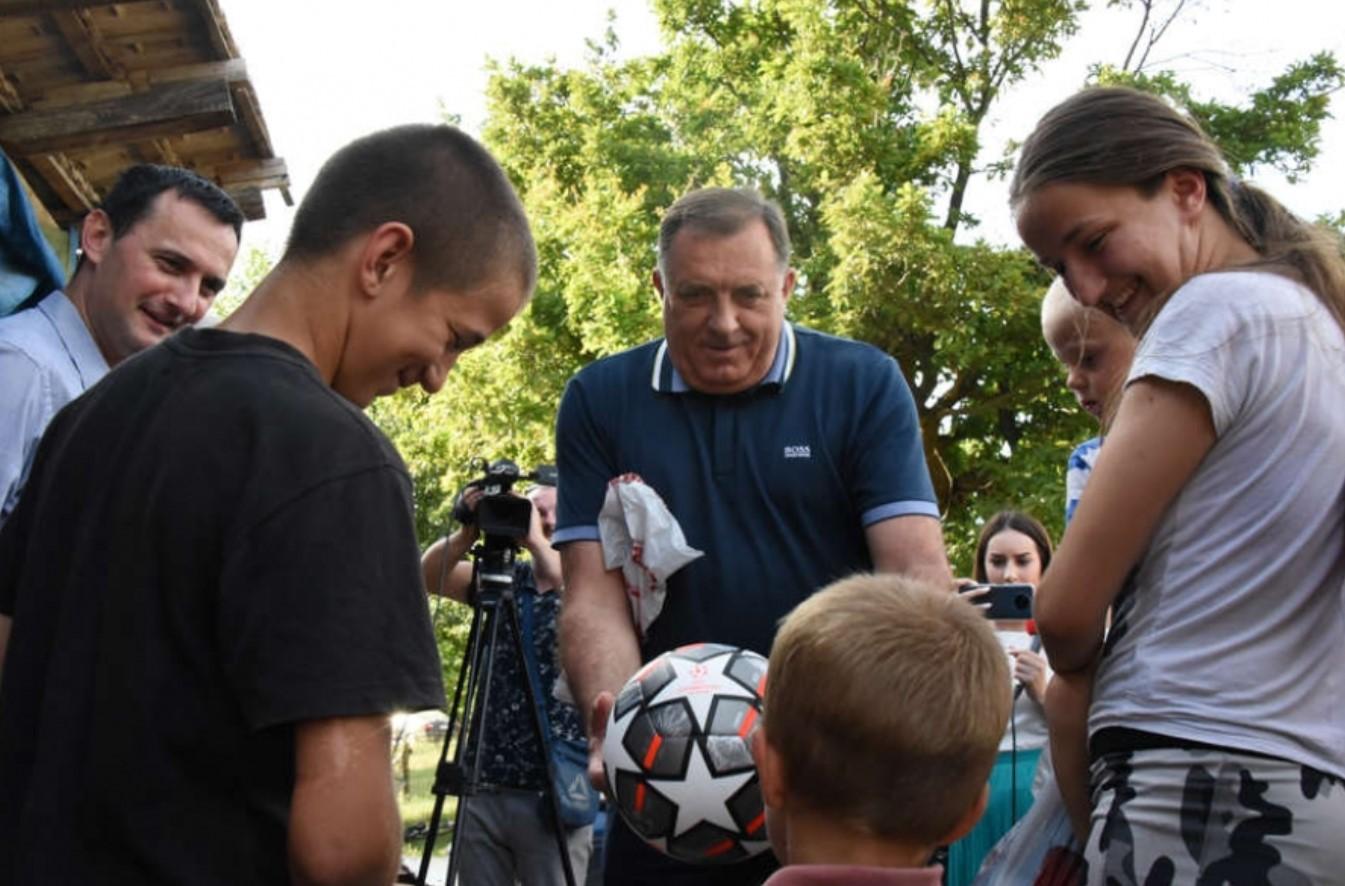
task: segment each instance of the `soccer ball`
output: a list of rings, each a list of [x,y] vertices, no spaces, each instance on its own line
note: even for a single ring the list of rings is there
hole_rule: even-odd
[[[728,863],[748,858],[767,849],[762,798],[749,742],[750,732],[761,712],[768,660],[753,652],[717,644],[695,644],[667,652],[647,664],[629,680],[613,703],[603,749],[606,778],[616,806],[629,826],[653,847],[679,860],[695,863]]]

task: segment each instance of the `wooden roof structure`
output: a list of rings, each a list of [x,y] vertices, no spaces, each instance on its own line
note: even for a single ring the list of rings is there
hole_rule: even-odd
[[[233,196],[249,220],[265,217],[262,190],[279,189],[287,204],[291,202],[287,167],[274,151],[255,91],[217,0],[0,0],[0,144],[53,221],[69,226],[101,201],[122,169],[141,161],[188,167],[218,184]]]

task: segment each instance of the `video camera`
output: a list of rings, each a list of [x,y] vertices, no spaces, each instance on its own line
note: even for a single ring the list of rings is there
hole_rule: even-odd
[[[497,704],[510,705],[517,698],[525,699],[526,722],[531,723],[537,765],[543,770],[542,793],[566,884],[575,884],[558,791],[569,793],[572,782],[558,779],[549,726],[541,701],[551,688],[542,684],[534,653],[536,635],[525,629],[519,603],[520,596],[536,593],[535,582],[517,566],[516,558],[533,522],[533,502],[512,492],[519,480],[555,487],[558,475],[554,466],[542,466],[524,473],[515,462],[505,459],[489,462],[478,457],[470,462],[471,470],[482,474],[462,487],[451,513],[460,524],[477,524],[481,541],[472,548],[472,580],[466,600],[474,610],[450,707],[449,728],[443,739],[432,790],[435,794],[416,883],[426,884],[446,797],[456,797],[458,817],[467,814],[468,805],[482,789],[482,763],[494,749],[493,741],[508,737],[491,733],[493,690],[505,692]],[[457,882],[457,861],[464,828],[453,828],[445,883]],[[472,489],[481,492],[470,509],[466,503]],[[516,663],[511,669],[499,665],[503,655]],[[533,612],[530,603],[523,612]]]
[[[475,523],[488,542],[492,537],[517,542],[527,535],[531,522],[532,503],[512,493],[514,485],[520,481],[529,481],[548,486],[556,486],[557,476],[555,466],[543,465],[530,472],[523,472],[515,462],[504,458],[490,462],[477,457],[471,461],[472,469],[482,471],[481,477],[468,483],[458,497],[453,508],[453,517],[461,524]],[[466,505],[465,491],[478,487],[483,493],[476,506],[475,513]]]

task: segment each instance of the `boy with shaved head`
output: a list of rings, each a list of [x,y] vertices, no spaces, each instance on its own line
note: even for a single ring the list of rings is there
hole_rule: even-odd
[[[389,712],[442,706],[440,666],[423,594],[408,472],[388,440],[361,412],[374,398],[414,384],[435,393],[459,355],[504,325],[529,298],[536,276],[535,249],[521,205],[503,172],[483,148],[451,126],[406,126],[369,135],[343,148],[324,165],[296,215],[285,256],[238,310],[217,328],[185,330],[120,367],[56,417],[39,448],[27,492],[0,534],[0,611],[13,617],[0,698],[0,883],[230,884],[391,883],[402,838],[391,778]]]

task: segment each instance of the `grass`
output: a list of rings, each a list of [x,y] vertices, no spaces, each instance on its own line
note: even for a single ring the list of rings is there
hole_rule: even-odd
[[[403,773],[400,748],[394,749],[394,771],[397,781],[399,806],[405,830],[428,825],[435,799],[432,789],[435,772],[440,752],[440,745],[437,741],[421,740],[413,742],[407,768],[409,772],[409,788],[403,788]],[[451,840],[451,825],[456,808],[456,798],[449,797],[445,800],[435,844],[435,857],[445,855]],[[423,851],[424,837],[404,842],[403,854],[418,859]]]

